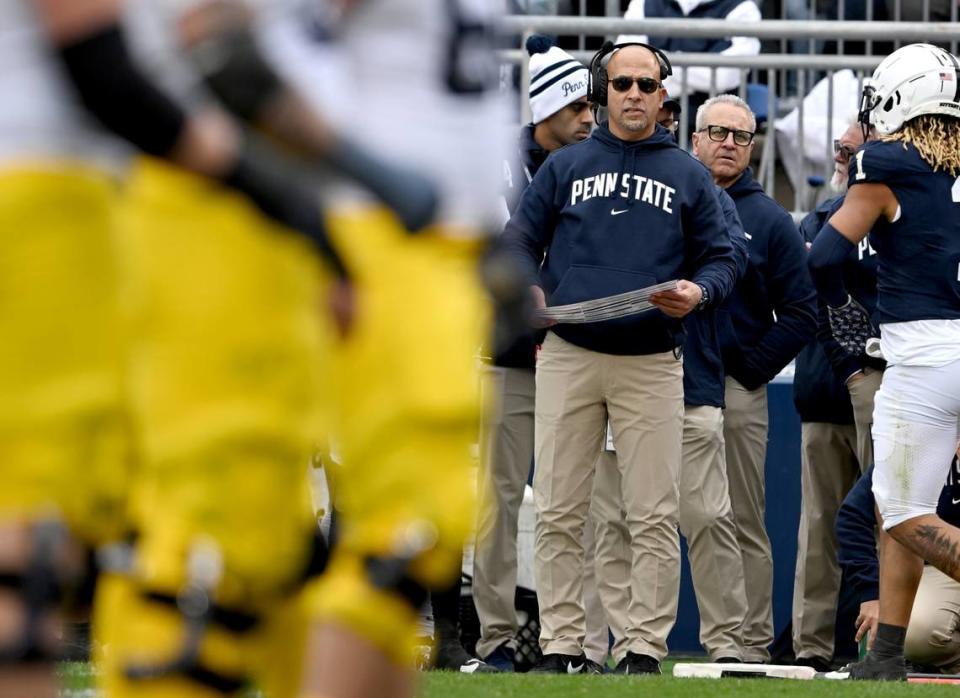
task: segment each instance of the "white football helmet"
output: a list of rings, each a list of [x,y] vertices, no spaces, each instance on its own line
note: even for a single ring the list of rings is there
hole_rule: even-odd
[[[871,124],[881,136],[890,134],[900,129],[907,121],[923,114],[940,114],[960,118],[960,60],[946,50],[930,44],[913,44],[903,47],[886,57],[874,71],[873,77],[864,81],[859,114],[859,120],[865,129]]]

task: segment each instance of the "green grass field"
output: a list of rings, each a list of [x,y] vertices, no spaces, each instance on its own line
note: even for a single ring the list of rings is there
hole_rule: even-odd
[[[507,675],[464,675],[446,672],[431,672],[423,675],[420,695],[424,698],[563,698],[567,697],[614,698],[690,698],[703,696],[710,698],[746,698],[774,696],[861,697],[875,696],[880,698],[940,696],[958,688],[946,686],[895,684],[868,682],[802,681],[753,679],[739,680],[727,679],[715,680],[675,679],[670,676],[655,677],[597,676],[551,676],[523,674]],[[92,679],[87,665],[71,665],[64,668],[64,698],[91,698]]]

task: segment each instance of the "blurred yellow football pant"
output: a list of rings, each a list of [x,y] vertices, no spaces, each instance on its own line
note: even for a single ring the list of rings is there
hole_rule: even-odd
[[[128,445],[123,405],[122,364],[125,346],[119,288],[122,281],[118,264],[116,219],[117,187],[104,173],[66,162],[0,171],[0,484],[0,520],[24,522],[53,516],[63,518],[87,543],[99,543],[122,531]]]
[[[374,588],[363,566],[366,558],[401,555],[409,532],[425,526],[436,536],[436,543],[414,557],[409,575],[423,586],[447,583],[459,570],[460,555],[474,518],[471,446],[476,442],[480,410],[479,379],[476,355],[488,323],[489,309],[478,276],[479,243],[446,239],[434,230],[410,237],[388,212],[368,209],[332,219],[333,236],[357,282],[357,315],[351,332],[335,353],[335,439],[342,462],[336,473],[335,502],[342,526],[329,570],[311,589],[311,606],[317,620],[348,625],[397,662],[412,665],[417,613],[398,594]]]
[[[154,680],[127,680],[122,670],[131,664],[161,664],[173,658],[182,640],[183,622],[173,606],[145,598],[147,594],[175,596],[188,579],[187,560],[197,543],[213,543],[222,557],[222,574],[213,599],[220,608],[260,618],[254,629],[236,633],[216,626],[205,635],[200,654],[204,670],[230,678],[252,678],[263,686],[284,685],[299,676],[303,615],[297,592],[314,528],[306,477],[310,451],[322,433],[325,349],[332,336],[322,320],[321,293],[324,284],[316,255],[296,236],[269,223],[242,198],[221,187],[150,160],[142,160],[132,178],[125,208],[125,221],[130,233],[124,259],[131,269],[134,342],[130,367],[131,398],[140,459],[132,491],[133,526],[137,535],[135,565],[128,585],[116,580],[102,589],[99,638],[109,645],[102,658],[102,683],[109,696],[145,695],[208,696],[210,689],[179,676]],[[295,683],[271,694],[278,697],[295,690]]]

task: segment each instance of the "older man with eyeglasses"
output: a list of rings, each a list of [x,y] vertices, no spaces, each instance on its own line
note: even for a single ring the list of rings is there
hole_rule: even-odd
[[[746,274],[718,311],[718,331],[726,377],[724,435],[730,495],[744,567],[748,610],[743,630],[745,660],[764,663],[770,659],[769,646],[774,638],[772,607],[773,562],[771,549],[764,522],[765,498],[764,470],[768,427],[766,384],[777,375],[814,335],[816,327],[816,296],[806,265],[805,246],[789,213],[777,204],[753,178],[749,165],[756,127],[755,117],[746,103],[735,95],[720,95],[707,101],[698,109],[693,144],[694,154],[710,169],[714,180],[734,199],[748,242],[749,260]]]

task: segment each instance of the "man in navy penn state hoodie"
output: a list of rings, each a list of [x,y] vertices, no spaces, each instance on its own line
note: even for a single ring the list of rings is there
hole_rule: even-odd
[[[578,672],[583,667],[584,614],[581,601],[582,539],[596,463],[609,417],[621,472],[623,504],[630,533],[634,574],[628,620],[626,671],[659,673],[659,661],[667,654],[666,639],[675,619],[679,586],[678,489],[683,413],[682,368],[679,349],[683,338],[682,318],[699,305],[720,302],[732,288],[736,271],[733,250],[709,172],[676,146],[671,135],[655,123],[664,99],[658,58],[647,48],[632,46],[614,51],[607,62],[609,125],[602,124],[589,139],[552,153],[526,190],[504,233],[506,243],[528,269],[532,292],[539,305],[577,303],[676,279],[678,289],[653,296],[654,310],[600,323],[555,325],[547,335],[538,361],[535,418],[536,471],[534,489],[537,518],[535,567],[541,616],[542,671]]]
[[[764,475],[768,422],[766,384],[781,371],[816,333],[816,295],[807,269],[805,247],[789,214],[765,193],[748,168],[756,121],[746,102],[733,95],[721,95],[706,101],[697,113],[694,152],[711,170],[715,181],[734,199],[747,238],[750,258],[746,274],[718,313],[720,341],[726,376],[724,435],[730,494],[744,566],[748,608],[743,634],[747,662],[769,661],[769,646],[774,638],[772,610],[773,567],[771,550],[764,523],[765,494]]]
[[[692,579],[700,617],[700,642],[712,661],[743,661],[742,629],[747,607],[742,559],[729,498],[723,439],[724,372],[717,332],[715,312],[713,308],[687,314],[683,322],[687,334],[683,349],[684,420],[679,494],[679,530],[687,540]],[[591,510],[597,529],[597,584],[614,639],[612,654],[618,663],[623,659],[626,611],[630,598],[631,561],[620,493],[620,478],[615,453],[605,450],[598,461]],[[718,195],[736,255],[739,280],[746,268],[748,259],[747,243],[733,199],[717,186]],[[658,123],[666,127],[675,120],[676,105],[666,106],[658,114]],[[718,577],[725,581],[717,585]]]

